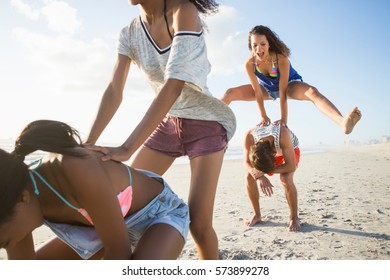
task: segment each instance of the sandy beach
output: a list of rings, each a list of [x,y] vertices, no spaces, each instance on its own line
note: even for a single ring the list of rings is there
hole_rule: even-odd
[[[251,207],[245,191],[243,160],[226,160],[223,165],[215,203],[214,224],[219,240],[220,255],[221,259],[238,260],[390,260],[390,142],[382,144],[346,147],[321,153],[303,154],[294,178],[298,193],[298,202],[301,231],[297,233],[287,232],[289,212],[283,189],[278,176],[271,177],[271,181],[275,187],[273,197],[261,197],[262,223],[250,228],[244,225],[244,220],[251,216]],[[186,200],[188,192],[190,170],[188,164],[179,164],[173,166],[164,176],[176,192]],[[180,257],[181,260],[198,259],[192,238],[189,234],[188,240]],[[47,228],[41,227],[34,232],[35,241],[38,245],[53,235]],[[5,251],[0,249],[0,259],[6,259]]]

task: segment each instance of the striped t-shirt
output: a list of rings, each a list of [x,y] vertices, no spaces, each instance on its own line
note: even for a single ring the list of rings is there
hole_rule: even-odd
[[[280,150],[280,125],[276,125],[272,123],[271,124],[267,126],[263,126],[257,125],[253,130],[253,134],[255,145],[261,139],[265,137],[267,137],[271,135],[274,137],[274,141],[275,147],[276,149]],[[299,147],[299,141],[295,134],[290,130],[288,130],[289,132],[291,141],[294,149]]]

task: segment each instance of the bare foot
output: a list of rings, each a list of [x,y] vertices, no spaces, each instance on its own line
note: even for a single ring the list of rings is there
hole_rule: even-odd
[[[352,131],[354,127],[361,118],[362,115],[360,111],[356,106],[348,115],[345,119],[344,128],[345,135],[346,134],[350,134]]]
[[[294,232],[300,231],[300,225],[298,221],[299,220],[294,219],[296,220],[292,219],[294,220],[290,220],[290,222],[288,230]]]
[[[259,215],[253,215],[251,219],[245,221],[245,225],[249,227],[251,227],[260,222],[261,222],[261,216]]]

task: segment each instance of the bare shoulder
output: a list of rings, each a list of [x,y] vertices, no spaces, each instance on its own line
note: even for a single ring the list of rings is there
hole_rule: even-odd
[[[197,9],[194,4],[187,0],[178,0],[173,2],[173,6],[172,8],[173,12],[174,26],[175,31],[192,31],[197,32],[201,30],[201,22],[199,17],[199,13]]]
[[[253,70],[254,66],[254,64],[252,56],[250,56],[246,59],[245,63],[245,67],[248,69]]]
[[[63,172],[66,177],[72,181],[77,181],[77,179],[81,177],[84,178],[91,173],[93,174],[97,172],[102,168],[98,158],[94,154],[94,152],[85,150],[84,148],[80,148],[81,153],[80,156],[75,156],[65,155],[58,157],[59,163]]]
[[[289,128],[285,126],[281,126],[280,129],[280,137],[279,141],[280,143],[280,147],[282,148],[286,146],[291,146],[290,132]]]
[[[281,125],[280,128],[280,138],[282,138],[289,137],[289,133],[290,131],[288,127],[284,125]]]
[[[277,54],[277,59],[278,65],[282,66],[283,65],[289,65],[290,63],[289,58],[286,56],[282,54]]]
[[[246,132],[245,131],[244,138],[244,142],[249,145],[253,145],[254,143],[253,132],[253,128],[251,129]]]

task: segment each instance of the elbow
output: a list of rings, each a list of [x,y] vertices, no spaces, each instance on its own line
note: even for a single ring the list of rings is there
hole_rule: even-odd
[[[185,82],[181,80],[173,79],[169,79],[166,84],[169,89],[170,90],[167,92],[171,93],[175,98],[179,97],[184,87]]]
[[[105,92],[105,96],[108,98],[109,98],[117,103],[121,103],[123,98],[123,89],[111,82],[108,86]]]
[[[288,170],[288,174],[289,173],[295,172],[297,167],[296,167],[295,163],[294,165],[289,166]]]

